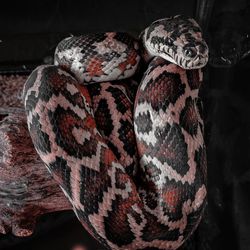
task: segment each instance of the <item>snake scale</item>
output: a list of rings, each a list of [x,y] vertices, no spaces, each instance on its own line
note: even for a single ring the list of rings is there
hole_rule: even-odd
[[[85,229],[107,249],[177,249],[192,233],[198,225],[206,205],[206,151],[203,138],[203,124],[198,93],[202,80],[201,68],[207,63],[208,49],[198,24],[191,18],[180,15],[155,21],[142,32],[139,43],[127,33],[113,32],[68,37],[59,43],[55,53],[55,65],[41,65],[32,72],[24,87],[23,95],[29,130],[34,145],[39,155],[72,204],[75,213]],[[132,77],[142,61],[147,65],[134,99],[132,91],[133,81]]]

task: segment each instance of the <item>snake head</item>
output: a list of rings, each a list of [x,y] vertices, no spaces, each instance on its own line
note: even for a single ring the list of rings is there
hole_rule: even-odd
[[[148,52],[152,56],[159,56],[171,62],[176,64],[185,69],[190,69],[201,68],[205,66],[208,61],[208,47],[205,41],[202,36],[202,32],[200,27],[197,22],[193,19],[182,15],[172,17],[168,18],[160,19],[152,23],[145,31],[143,37],[143,41],[144,45]]]

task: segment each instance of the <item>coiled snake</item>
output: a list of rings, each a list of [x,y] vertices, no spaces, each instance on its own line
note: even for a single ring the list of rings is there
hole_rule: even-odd
[[[43,65],[36,68],[26,82],[23,93],[29,131],[35,147],[39,155],[72,204],[78,218],[88,232],[108,249],[176,249],[186,240],[199,224],[206,202],[206,156],[203,138],[203,122],[200,114],[198,92],[202,79],[201,67],[206,64],[208,56],[208,48],[202,37],[200,28],[193,19],[182,16],[160,19],[152,24],[141,34],[142,56],[148,63],[153,56],[137,90],[135,101],[130,97],[130,85],[140,59],[138,43],[126,33],[113,32],[65,38],[58,46],[55,53],[55,65]]]

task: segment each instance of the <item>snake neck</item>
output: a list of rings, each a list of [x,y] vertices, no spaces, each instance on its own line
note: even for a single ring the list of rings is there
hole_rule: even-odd
[[[146,45],[146,32],[148,28],[146,29],[141,33],[139,37],[140,37],[140,47],[141,57],[144,62],[145,63],[147,64],[156,56],[152,54],[148,49]]]

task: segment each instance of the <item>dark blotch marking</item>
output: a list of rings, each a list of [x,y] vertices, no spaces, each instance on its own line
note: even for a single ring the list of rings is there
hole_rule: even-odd
[[[206,150],[205,146],[201,147],[195,152],[195,158],[194,158],[197,165],[197,171],[201,172],[200,173],[200,182],[202,183],[206,183],[207,181],[207,161]]]
[[[188,83],[191,89],[192,90],[201,88],[200,87],[202,82],[199,79],[199,70],[197,69],[193,69],[195,70],[186,70],[186,72]]]
[[[193,187],[187,183],[182,184],[181,182],[177,182],[173,179],[169,180],[168,177],[165,177],[165,183],[162,189],[163,200],[161,204],[162,208],[163,208],[164,216],[168,216],[169,220],[174,221],[180,220],[183,216],[182,211],[183,203],[189,199],[194,200],[195,195],[195,191],[194,187]]]
[[[151,39],[151,43],[156,44],[160,44],[160,43],[164,44],[165,42],[165,41],[164,37],[153,36]]]
[[[201,119],[202,119],[202,121],[204,120],[203,105],[203,103],[200,97],[196,97],[198,98],[195,98],[195,102],[198,109],[199,114]],[[199,125],[201,129],[201,130],[203,137],[205,132],[204,129],[204,122],[203,124],[200,120],[199,122]]]
[[[108,216],[104,218],[104,223],[106,235],[107,239],[116,244],[120,247],[131,243],[135,238],[134,233],[131,231],[129,222],[128,221],[127,216],[128,212],[133,214],[132,210],[131,205],[124,200],[120,195],[116,195],[114,200],[112,202],[112,207],[111,211],[108,211]]]
[[[101,85],[100,83],[97,83],[93,84],[89,84],[87,87],[89,91],[91,97],[98,96],[100,95],[101,91]]]
[[[188,238],[191,234],[196,228],[197,224],[204,212],[205,208],[207,204],[207,203],[206,199],[201,206],[195,211],[191,213],[187,216],[187,225],[184,230],[183,234],[184,238]]]
[[[51,152],[51,148],[50,139],[48,134],[42,131],[42,128],[40,122],[40,118],[38,114],[37,114],[32,117],[32,121],[30,127],[30,131],[29,131],[34,145],[37,150],[41,152],[46,154]]]
[[[121,154],[120,154],[119,150],[116,145],[114,145],[111,141],[107,141],[107,144],[108,146],[112,151],[118,160],[121,158]]]
[[[59,178],[60,185],[64,188],[69,197],[72,198],[71,181],[70,176],[71,178],[71,168],[67,165],[67,161],[60,157],[56,156],[56,160],[52,163],[49,164],[49,168],[56,177],[57,180]]]
[[[150,134],[148,133],[152,131],[152,124],[153,124],[151,119],[150,112],[148,111],[145,113],[139,113],[139,114],[135,119],[134,121],[137,126],[138,133],[148,134]]]
[[[111,93],[116,105],[117,110],[121,113],[124,114],[128,111],[127,110],[131,109],[131,106],[127,98],[122,90],[116,87],[113,87],[111,86],[107,88],[107,91]]]
[[[143,232],[142,239],[148,242],[155,240],[174,241],[175,241],[178,239],[179,235],[179,230],[175,229],[176,230],[170,230],[168,226],[161,224],[155,216],[145,211],[146,212],[144,212],[147,219],[147,222],[142,232]]]
[[[185,105],[183,109],[180,114],[180,126],[184,128],[191,136],[193,136],[197,135],[198,128],[199,124],[198,118],[197,109],[195,102],[191,97],[188,97],[186,100]]]
[[[135,172],[137,169],[136,170],[137,166],[137,158],[135,157],[133,157],[133,162],[129,165],[126,166],[125,170],[128,175],[133,179],[135,175]]]
[[[185,141],[184,136],[182,132],[179,124],[173,122],[173,125],[168,124],[163,128],[157,128],[155,132],[156,137],[158,142],[152,149],[150,154],[156,156],[159,161],[163,164],[166,162],[178,173],[183,176],[186,174],[189,169],[188,160],[187,149],[187,145]]]
[[[141,224],[143,220],[142,219],[140,214],[133,210],[131,213],[131,214],[134,218],[135,219],[137,224]]]
[[[169,220],[174,221],[180,220],[183,216],[183,212],[182,208],[184,203],[189,199],[192,203],[195,199],[195,196],[199,188],[204,184],[205,184],[204,180],[204,176],[201,170],[199,169],[198,168],[195,174],[195,178],[194,183],[190,184],[186,182],[184,184],[180,182],[181,181],[177,182],[174,180],[169,180],[166,176],[165,179],[165,183],[162,190],[161,189],[163,196],[164,200],[161,205],[163,209],[164,213],[164,216],[168,216]],[[206,203],[206,200],[203,202]]]
[[[165,111],[170,103],[175,104],[175,103],[179,97],[185,93],[185,86],[186,85],[181,82],[180,75],[176,73],[172,73],[168,72],[165,69],[155,80],[151,79],[147,82],[146,87],[143,94],[141,94],[142,98],[142,100],[146,99],[151,105],[154,110],[159,111],[161,108],[164,112]],[[151,72],[155,69],[150,70],[146,72],[146,74],[153,73]],[[140,99],[139,97],[139,101],[140,103]]]
[[[80,175],[81,180],[80,187],[80,201],[84,206],[85,211],[88,215],[91,214],[98,213],[99,205],[103,200],[103,196],[104,192],[107,192],[109,187],[111,187],[111,181],[109,175],[107,174],[108,168],[109,166],[104,163],[104,153],[106,149],[102,147],[101,154],[101,159],[99,164],[100,170],[100,171],[93,170],[88,167],[83,165],[81,166]]]
[[[32,91],[29,96],[26,103],[26,111],[30,111],[35,108],[36,105],[39,99],[47,103],[52,96],[57,96],[62,95],[74,106],[78,105],[81,109],[85,107],[84,99],[79,91],[72,95],[67,89],[67,85],[74,85],[74,87],[77,87],[77,81],[73,77],[64,72],[68,75],[59,74],[59,70],[64,71],[57,66],[51,65],[44,67],[39,67],[31,73],[31,75],[28,79],[25,86],[25,94],[27,94],[27,90],[34,84],[39,71],[41,75],[40,83],[38,83],[38,92]]]
[[[53,131],[55,133],[56,143],[61,147],[71,156],[81,159],[86,156],[91,157],[96,154],[97,147],[98,141],[95,137],[95,135],[91,135],[89,139],[85,138],[83,142],[80,144],[77,142],[72,132],[74,128],[78,129],[81,128],[89,130],[91,128],[86,128],[84,121],[75,113],[71,109],[67,108],[67,110],[58,105],[54,112],[48,110],[48,114]]]
[[[153,194],[155,193],[148,193],[145,195],[145,199],[147,206],[151,209],[155,209],[157,207],[158,203],[158,198],[160,198],[156,195]]]
[[[101,134],[107,136],[105,137],[109,137],[111,134],[114,128],[114,127],[108,104],[106,99],[102,99],[98,102],[98,106],[96,109],[94,114],[95,116],[97,128],[101,133]]]
[[[136,152],[134,139],[133,125],[127,120],[120,120],[120,128],[118,129],[119,139],[123,142],[124,146],[123,147],[126,152],[132,157],[134,156]]]
[[[39,87],[39,99],[44,100],[42,101],[48,102],[50,98],[54,95],[59,97],[59,94],[63,94],[74,106],[75,102],[74,99],[75,99],[69,91],[67,90],[66,86],[68,85],[72,85],[76,86],[77,85],[77,81],[71,76],[67,74],[68,75],[60,74],[58,73],[59,69],[62,71],[64,71],[57,66],[55,66],[51,65],[43,69],[42,72],[41,83]]]
[[[39,96],[36,96],[36,92],[35,91],[31,91],[25,103],[25,110],[27,114],[31,111],[33,111],[35,108],[39,100]]]
[[[162,172],[154,163],[150,161],[147,165],[142,168],[144,168],[144,172],[146,177],[148,180],[152,180],[153,182],[154,183],[158,181],[159,181],[160,176]],[[154,188],[156,188],[154,184],[154,187],[153,188],[151,187],[152,188],[151,190],[149,186],[147,189],[149,190],[149,189],[154,192],[158,191]]]

